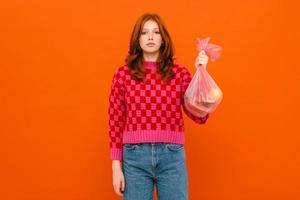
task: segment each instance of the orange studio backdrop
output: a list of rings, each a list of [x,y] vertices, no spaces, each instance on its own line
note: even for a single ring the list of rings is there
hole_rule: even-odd
[[[111,162],[109,155],[108,120],[108,99],[113,73],[124,61],[128,51],[129,39],[133,26],[139,16],[146,12],[158,13],[166,24],[175,46],[175,55],[177,62],[187,67],[191,73],[195,73],[194,61],[198,53],[195,44],[196,38],[211,37],[211,42],[223,46],[223,51],[219,61],[208,63],[207,70],[217,83],[224,95],[223,101],[204,125],[198,125],[184,115],[187,160],[189,180],[189,197],[193,200],[255,200],[300,199],[299,117],[299,66],[298,62],[299,34],[297,27],[299,9],[296,1],[271,0],[225,1],[216,0],[204,1],[192,0],[180,1],[60,1],[16,0],[12,2],[1,2],[0,11],[0,86],[1,90],[0,99],[1,112],[0,137],[1,162],[0,169],[0,198],[4,200],[104,200],[121,199],[113,190]]]

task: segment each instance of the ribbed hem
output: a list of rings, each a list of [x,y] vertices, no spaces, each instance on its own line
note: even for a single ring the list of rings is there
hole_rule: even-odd
[[[154,142],[164,142],[173,143],[184,144],[185,141],[184,132],[171,131],[157,130],[138,130],[136,131],[125,131],[123,134],[123,143],[135,143]]]
[[[111,148],[110,151],[110,156],[111,160],[123,160],[123,149],[115,148]]]

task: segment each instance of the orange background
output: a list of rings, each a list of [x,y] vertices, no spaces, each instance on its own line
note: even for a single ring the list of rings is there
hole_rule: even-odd
[[[209,62],[207,69],[224,93],[223,101],[204,126],[196,124],[184,115],[185,121],[186,149],[189,179],[189,199],[216,200],[252,200],[299,199],[300,177],[299,138],[299,65],[297,61],[299,57],[299,32],[296,28],[299,19],[297,5],[293,1],[271,0],[183,1],[29,1],[17,0],[14,4],[1,4],[0,9],[1,30],[0,35],[0,72],[1,104],[0,148],[1,152],[0,179],[0,198],[4,200],[75,200],[122,199],[113,192],[111,164],[109,156],[108,129],[108,98],[113,72],[123,63],[128,50],[129,38],[134,24],[139,16],[148,11],[160,14],[166,24],[174,43],[176,60],[194,73],[194,61],[198,53],[195,46],[196,37],[211,36],[211,42],[222,46],[224,50],[219,60],[214,63]]]

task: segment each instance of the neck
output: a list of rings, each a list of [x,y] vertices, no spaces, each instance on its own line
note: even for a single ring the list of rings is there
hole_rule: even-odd
[[[143,60],[151,62],[153,62],[157,60],[159,53],[160,52],[152,53],[146,53],[144,52],[143,56]]]

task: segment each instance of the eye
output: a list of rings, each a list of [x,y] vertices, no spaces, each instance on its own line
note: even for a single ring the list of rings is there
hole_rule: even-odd
[[[143,32],[140,34],[145,34],[147,32]]]
[[[161,32],[157,31],[154,33],[161,34],[159,33]]]

